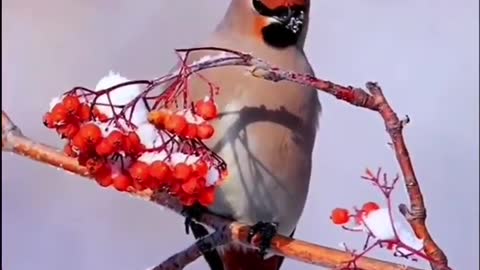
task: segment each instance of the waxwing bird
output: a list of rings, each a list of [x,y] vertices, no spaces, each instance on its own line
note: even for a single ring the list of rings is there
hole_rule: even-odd
[[[216,192],[216,201],[208,210],[214,213],[253,226],[252,234],[261,233],[263,249],[268,248],[272,237],[275,233],[292,236],[304,208],[308,191],[312,165],[312,155],[318,124],[319,113],[321,109],[316,90],[286,81],[272,82],[257,78],[247,73],[244,67],[234,67],[230,66],[205,70],[200,73],[212,83],[220,87],[220,94],[216,98],[221,117],[214,122],[215,134],[208,145],[227,162],[229,178]],[[232,0],[225,15],[209,38],[199,45],[226,48],[252,54],[279,68],[312,75],[314,74],[303,50],[308,27],[310,0]],[[264,258],[262,251],[245,247],[238,243],[231,243],[217,249],[221,256],[223,266],[213,263],[205,256],[211,267],[216,269],[237,270],[246,269],[278,270],[284,258],[276,255]],[[206,82],[193,75],[189,82],[190,94],[196,99],[202,98],[208,90]],[[214,51],[201,51],[191,54],[189,59],[190,63],[204,56],[219,53]],[[194,232],[196,237],[201,236],[198,226]]]

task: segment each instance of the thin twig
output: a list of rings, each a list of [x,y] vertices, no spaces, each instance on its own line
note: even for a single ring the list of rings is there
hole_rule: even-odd
[[[205,237],[199,239],[192,245],[186,249],[180,252],[173,255],[159,265],[150,269],[152,270],[178,270],[183,269],[202,255],[202,253],[213,250],[217,247],[227,243],[231,241],[230,232],[229,227],[225,227],[221,230],[217,230],[211,234]]]

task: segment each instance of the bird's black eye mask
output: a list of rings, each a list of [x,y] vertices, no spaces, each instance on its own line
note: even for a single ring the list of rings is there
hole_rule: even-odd
[[[254,8],[259,14],[263,16],[270,17],[278,19],[283,19],[282,23],[288,19],[294,18],[303,20],[303,18],[305,11],[305,6],[296,5],[290,6],[280,6],[274,9],[271,9],[264,4],[261,0],[252,0],[252,4]]]
[[[289,7],[285,6],[281,6],[274,9],[269,8],[260,0],[252,0],[253,7],[260,15],[272,18],[278,21],[278,23],[273,23],[264,27],[262,31],[263,38],[266,43],[274,47],[281,48],[289,47],[296,44],[302,31],[304,24],[306,10],[305,6],[294,5]]]

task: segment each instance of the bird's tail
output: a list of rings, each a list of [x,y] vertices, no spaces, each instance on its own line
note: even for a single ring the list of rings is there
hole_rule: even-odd
[[[279,270],[284,260],[284,257],[275,255],[267,259],[263,259],[258,251],[253,250],[229,248],[223,250],[222,255],[219,255],[219,253],[216,249],[203,254],[205,259],[212,270]],[[196,239],[208,235],[208,232],[203,225],[195,222],[190,223],[190,227]],[[292,237],[295,231],[289,236]]]
[[[215,248],[214,250],[206,252],[203,255],[205,259],[211,270],[225,270],[223,266],[223,263],[221,258],[217,250]],[[197,239],[207,236],[209,233],[207,229],[201,224],[194,222],[196,221],[191,221],[189,225],[190,228],[196,240]]]
[[[263,259],[258,251],[254,250],[243,250],[231,249],[224,252],[222,256],[223,261],[225,270],[279,270],[283,262],[284,258],[280,256],[275,255],[267,259]]]

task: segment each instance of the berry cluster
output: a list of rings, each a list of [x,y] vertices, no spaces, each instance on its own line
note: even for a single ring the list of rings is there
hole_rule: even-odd
[[[362,207],[360,211],[359,212],[358,210],[356,214],[350,214],[349,210],[344,208],[336,208],[332,210],[330,218],[335,225],[344,225],[351,221],[353,217],[354,221],[358,225],[362,223],[362,219],[367,216],[373,211],[380,209],[380,208],[377,203],[373,202],[366,202]]]
[[[382,207],[375,202],[367,202],[359,209],[355,208],[352,212],[344,208],[335,208],[331,213],[330,218],[333,223],[348,231],[367,233],[367,238],[362,252],[357,255],[355,251],[351,251],[343,244],[346,249],[355,255],[349,265],[355,265],[356,260],[360,257],[364,255],[376,246],[385,247],[393,252],[394,256],[415,260],[417,256],[429,260],[429,258],[421,251],[424,247],[423,240],[418,238],[410,227],[394,219],[391,207],[391,195],[395,185],[399,178],[398,176],[394,178],[390,185],[386,173],[382,173],[380,169],[375,173],[367,169],[365,173],[361,178],[378,188],[384,196],[387,202],[387,207]],[[370,244],[369,239],[374,239],[376,243]]]
[[[111,73],[99,82],[95,91],[77,87],[58,98],[54,98],[50,105],[50,110],[44,115],[43,120],[45,126],[56,131],[62,139],[67,139],[64,149],[65,154],[78,159],[79,164],[85,166],[98,184],[104,187],[112,186],[119,191],[133,192],[148,189],[155,191],[165,191],[176,197],[185,205],[192,205],[197,202],[205,206],[213,204],[215,197],[215,187],[219,185],[226,176],[226,167],[223,161],[214,153],[208,149],[202,141],[211,138],[214,134],[214,127],[209,123],[217,117],[217,107],[210,95],[190,107],[174,110],[163,108],[150,110],[144,96],[145,92],[136,85],[131,85],[115,88],[114,85],[125,84],[128,80],[116,74]]]

